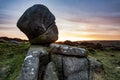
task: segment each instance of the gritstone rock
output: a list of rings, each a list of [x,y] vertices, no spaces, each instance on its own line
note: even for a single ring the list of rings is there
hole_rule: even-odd
[[[24,63],[22,65],[22,69],[19,75],[18,80],[36,80],[40,79],[41,80],[41,74],[42,76],[45,69],[45,67],[49,62],[49,58],[48,53],[46,49],[46,47],[36,46],[31,46],[27,54],[25,60],[24,58]]]
[[[84,48],[80,48],[66,45],[56,44],[52,43],[50,46],[51,50],[51,53],[62,54],[60,55],[72,56],[81,57],[85,57],[89,54],[87,52]]]
[[[44,80],[59,80],[57,74],[55,66],[53,62],[49,62],[51,63],[48,63],[44,77]]]
[[[46,6],[39,4],[37,4],[27,9],[18,21],[17,24],[18,28],[24,33],[25,33],[29,40],[31,44],[44,44],[51,43],[57,40],[58,38],[58,31],[57,27],[55,23],[55,17],[49,10]]]
[[[56,44],[55,45],[54,43],[50,45],[51,59],[51,60],[55,65],[56,68],[58,72],[58,76],[60,80],[91,80],[93,79],[90,79],[89,74],[90,71],[88,70],[89,64],[87,57],[87,51],[85,49],[71,46],[66,45]]]

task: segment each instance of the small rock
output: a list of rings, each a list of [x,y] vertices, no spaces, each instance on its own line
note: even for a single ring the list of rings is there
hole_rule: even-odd
[[[118,69],[120,69],[120,66],[117,66],[119,67],[115,67]]]
[[[10,40],[10,42],[16,44],[18,44],[21,43],[15,40]]]
[[[88,59],[90,63],[91,68],[96,72],[101,72],[103,68],[102,67],[102,63],[99,62],[91,58],[88,58]]]
[[[10,66],[3,66],[0,71],[0,78],[4,78],[6,73],[10,70]]]

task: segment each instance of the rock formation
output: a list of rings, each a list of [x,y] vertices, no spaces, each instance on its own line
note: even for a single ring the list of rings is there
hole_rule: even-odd
[[[48,44],[57,40],[58,38],[58,30],[56,25],[55,24],[55,17],[49,10],[46,6],[40,4],[36,4],[38,5],[35,5],[26,10],[19,20],[18,19],[17,25],[20,30],[24,33],[25,33],[29,40],[31,44]]]
[[[55,19],[54,15],[48,10],[48,8],[42,5],[34,5],[34,6],[28,9],[22,16],[18,22],[18,24],[17,24],[21,31],[22,31],[26,34],[29,39],[31,44],[32,44],[24,60],[21,71],[19,75],[18,80],[93,80],[93,73],[95,68],[97,67],[98,68],[101,64],[100,64],[93,60],[87,57],[88,53],[85,49],[71,46],[51,43],[58,39],[58,31],[54,21]],[[48,47],[43,46],[49,43],[51,45]],[[37,45],[32,45],[34,44],[39,44]],[[97,64],[99,65],[98,67],[97,65]]]
[[[20,74],[18,80],[93,80],[94,69],[95,70],[99,71],[101,64],[99,62],[95,61],[92,59],[87,57],[88,54],[86,50],[85,49],[71,46],[58,44],[53,43],[48,47],[46,47],[38,45],[32,45],[29,50],[24,61],[23,66],[22,64],[22,69]]]
[[[55,65],[57,69],[59,78],[61,79],[59,80],[91,80],[93,79],[89,79],[89,75],[88,72],[89,74],[88,66],[89,68],[89,63],[87,57],[86,59],[87,55],[87,51],[85,49],[81,48],[74,47],[65,45],[55,44],[51,44],[50,49],[51,47],[51,60]]]

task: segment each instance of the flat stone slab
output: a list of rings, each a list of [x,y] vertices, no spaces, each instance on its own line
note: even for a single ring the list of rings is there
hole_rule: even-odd
[[[83,57],[87,57],[88,52],[83,48],[80,48],[71,46],[58,44],[52,43],[50,46],[50,50],[53,55],[54,53],[57,54],[69,56]]]

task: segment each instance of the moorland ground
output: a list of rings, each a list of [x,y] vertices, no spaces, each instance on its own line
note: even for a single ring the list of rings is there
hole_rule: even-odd
[[[18,75],[20,71],[21,67],[27,52],[30,46],[29,42],[25,41],[9,40],[0,39],[0,80],[17,80]],[[119,49],[117,50],[116,51],[113,47],[109,47],[111,45],[112,46],[111,44],[108,47],[103,47],[103,44],[102,46],[100,45],[101,43],[98,45],[97,43],[98,48],[88,46],[84,45],[79,45],[73,42],[69,43],[69,44],[64,42],[64,43],[59,42],[59,43],[64,44],[71,45],[72,43],[72,46],[82,47],[86,48],[89,52],[89,56],[87,57],[90,57],[102,63],[103,64],[102,68],[102,72],[100,72],[98,71],[95,75],[95,80],[119,80],[120,78],[120,53]],[[117,45],[118,45],[118,42],[114,43]],[[87,43],[85,42],[84,42],[85,45]],[[109,43],[104,42],[107,44]],[[88,43],[89,43],[91,42],[86,42]]]

